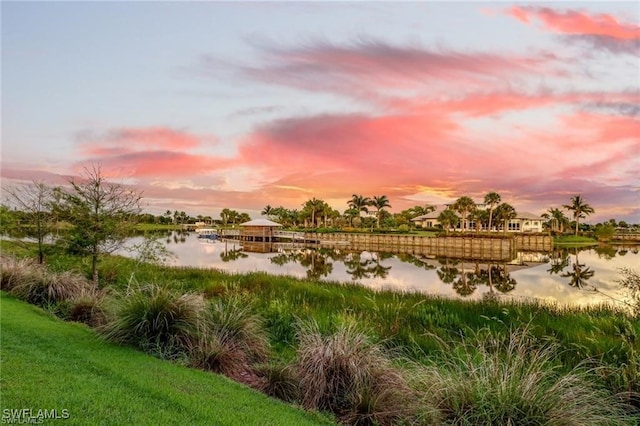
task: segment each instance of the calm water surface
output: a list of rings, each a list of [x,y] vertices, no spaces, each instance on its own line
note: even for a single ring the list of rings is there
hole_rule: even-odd
[[[274,274],[333,281],[358,283],[371,288],[421,292],[455,298],[478,299],[489,297],[520,299],[536,298],[563,305],[588,305],[611,301],[626,296],[616,280],[620,278],[619,268],[637,268],[640,263],[639,246],[623,246],[596,248],[559,250],[549,253],[519,253],[518,258],[508,263],[495,263],[428,258],[419,256],[378,252],[351,252],[348,247],[330,248],[306,248],[301,246],[275,249],[279,251],[268,253],[247,252],[238,242],[198,239],[195,233],[187,234],[172,234],[160,239],[176,257],[169,262],[174,265],[214,268],[233,273],[262,271]]]

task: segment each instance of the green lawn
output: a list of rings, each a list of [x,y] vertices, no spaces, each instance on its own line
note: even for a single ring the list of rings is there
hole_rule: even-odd
[[[591,237],[585,236],[567,235],[558,236],[554,237],[554,246],[566,246],[597,245],[598,243],[596,239]]]
[[[0,360],[1,409],[4,416],[7,409],[57,410],[59,414],[68,409],[69,419],[64,421],[64,425],[109,424],[140,424],[283,425],[332,424],[329,420],[314,413],[308,413],[265,396],[221,376],[190,369],[146,355],[131,348],[113,345],[99,340],[95,333],[83,325],[64,322],[35,307],[0,292]]]

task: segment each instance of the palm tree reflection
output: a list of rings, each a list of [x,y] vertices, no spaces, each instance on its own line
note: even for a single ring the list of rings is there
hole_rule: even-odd
[[[460,276],[457,280],[453,282],[452,286],[456,293],[463,297],[473,294],[476,289],[475,280],[470,277],[476,274],[469,272],[470,273],[465,273],[464,263],[461,263],[461,269]]]
[[[583,289],[587,285],[587,281],[594,276],[595,272],[585,265],[580,263],[578,256],[579,251],[576,247],[574,250],[575,261],[572,266],[572,269],[562,274],[561,277],[566,278],[570,278],[569,285],[574,288]]]
[[[233,248],[229,250],[227,249],[220,253],[220,257],[223,262],[227,262],[234,261],[241,258],[247,258],[248,256],[247,254],[243,252],[240,248]]]
[[[551,254],[551,260],[549,264],[550,268],[546,270],[550,274],[558,274],[568,267],[570,262],[569,254],[566,250],[561,250]]]
[[[437,270],[437,274],[441,281],[446,284],[451,284],[453,289],[461,296],[468,296],[474,293],[477,288],[482,285],[488,285],[489,291],[483,298],[494,300],[498,298],[496,290],[500,293],[507,293],[513,290],[518,283],[510,274],[507,264],[500,265],[487,263],[485,268],[481,267],[480,261],[475,261],[475,268],[471,271],[467,271],[464,262],[457,260],[444,258],[439,260],[442,266]]]

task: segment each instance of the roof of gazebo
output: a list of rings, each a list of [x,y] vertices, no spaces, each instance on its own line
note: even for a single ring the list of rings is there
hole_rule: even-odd
[[[240,224],[240,226],[247,226],[266,227],[281,227],[282,225],[278,223],[271,221],[270,220],[261,218],[262,219],[256,219]]]

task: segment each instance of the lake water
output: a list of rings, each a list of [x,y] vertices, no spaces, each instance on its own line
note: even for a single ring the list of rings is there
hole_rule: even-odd
[[[314,248],[301,246],[266,247],[276,252],[261,253],[249,251],[237,241],[214,241],[198,238],[196,234],[175,233],[159,238],[175,256],[169,263],[173,265],[220,269],[232,273],[259,271],[275,274],[323,280],[356,283],[376,289],[390,289],[402,291],[415,291],[454,298],[475,299],[491,297],[521,299],[537,298],[562,305],[590,305],[625,298],[625,293],[617,281],[620,277],[619,268],[637,268],[640,264],[639,246],[623,246],[557,250],[549,253],[522,252],[511,262],[464,261],[379,252],[352,252],[347,246]]]

